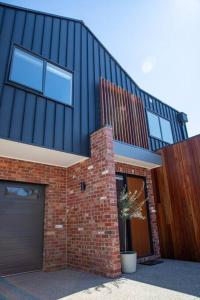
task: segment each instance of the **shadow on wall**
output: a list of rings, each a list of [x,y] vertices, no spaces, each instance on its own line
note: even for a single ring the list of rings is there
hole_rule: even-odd
[[[177,299],[193,299],[200,296],[200,263],[187,262],[172,260],[165,260],[163,264],[152,266],[148,266],[138,265],[138,270],[135,274],[126,275],[120,278],[113,280],[100,276],[89,273],[69,269],[61,271],[48,273],[38,272],[23,274],[0,279],[0,300],[24,299],[33,300],[84,299],[137,299],[137,295],[140,296],[139,299],[147,299],[151,296],[164,300]]]

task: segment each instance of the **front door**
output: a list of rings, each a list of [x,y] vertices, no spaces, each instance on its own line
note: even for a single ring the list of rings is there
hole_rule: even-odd
[[[130,222],[131,242],[133,251],[134,249],[136,250],[139,257],[142,257],[151,255],[151,246],[150,239],[149,224],[148,207],[148,203],[146,202],[143,207],[142,211],[145,218],[146,219],[140,219],[132,218]],[[131,176],[127,176],[127,186],[129,191],[133,193],[137,190],[139,192],[142,188],[142,192],[139,199],[141,201],[145,200],[145,198],[144,179],[140,177]]]
[[[146,202],[143,207],[143,215],[146,219],[136,219],[134,218],[127,222],[127,250],[136,250],[138,257],[143,257],[151,255],[152,251],[150,235],[149,215],[148,212],[148,202]],[[121,175],[117,175],[117,193],[119,199],[122,188],[126,184],[128,191],[134,193],[137,189],[138,193],[142,189],[140,196],[141,201],[146,198],[145,187],[145,182],[144,178],[135,176]],[[124,228],[123,223],[119,218],[119,229],[120,237],[121,251],[124,251]]]

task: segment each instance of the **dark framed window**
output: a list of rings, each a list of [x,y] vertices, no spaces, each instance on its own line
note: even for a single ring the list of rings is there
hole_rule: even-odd
[[[64,103],[65,103],[66,99],[68,99],[69,104],[71,104],[72,92],[72,77],[70,73],[52,64],[48,63],[46,65],[46,70],[45,83],[44,92],[45,96],[55,99]]]
[[[43,78],[43,65],[44,65],[42,60],[28,53],[17,48],[15,48],[13,54],[9,80],[10,79],[12,81],[42,92]]]
[[[171,125],[170,121],[155,114],[149,111],[147,111],[147,116],[148,120],[149,130],[151,136],[161,140],[168,143],[173,143],[173,137],[172,132]]]
[[[16,84],[18,84],[35,91],[44,96],[49,98],[63,103],[68,105],[72,105],[72,74],[66,70],[35,55],[27,51],[22,49],[15,46],[12,56],[10,71],[9,76],[9,80]]]

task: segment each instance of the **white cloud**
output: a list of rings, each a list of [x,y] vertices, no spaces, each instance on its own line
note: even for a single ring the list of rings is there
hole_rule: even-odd
[[[150,73],[153,69],[155,65],[156,61],[155,57],[147,57],[142,64],[141,68],[143,73],[148,74],[146,73]]]

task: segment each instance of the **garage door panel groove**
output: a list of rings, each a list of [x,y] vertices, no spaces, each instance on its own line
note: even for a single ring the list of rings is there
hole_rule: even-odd
[[[41,269],[43,258],[43,247],[44,199],[44,187],[39,185],[25,184],[13,182],[0,181],[0,275],[5,275]]]

